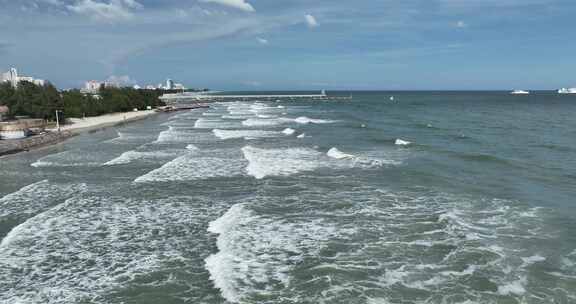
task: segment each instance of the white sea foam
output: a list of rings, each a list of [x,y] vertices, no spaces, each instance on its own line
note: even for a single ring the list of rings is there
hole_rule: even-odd
[[[184,198],[181,203],[175,200],[140,201],[122,197],[88,197],[71,199],[31,218],[14,228],[0,245],[0,303],[110,303],[109,295],[138,285],[138,281],[162,270],[169,264],[177,265],[200,272],[202,266],[195,263],[181,264],[191,258],[189,249],[202,250],[191,235],[197,233],[196,222],[206,216],[204,210],[188,206]]]
[[[146,138],[142,135],[124,132],[117,132],[117,137],[103,142],[106,143],[117,143],[115,144],[129,142],[140,141],[144,138]]]
[[[228,128],[240,126],[238,124],[232,121],[227,120],[215,119],[211,119],[199,118],[194,125],[194,128],[201,129],[205,129],[224,128]]]
[[[30,166],[38,168],[44,167],[90,167],[99,166],[100,162],[99,155],[96,153],[86,151],[76,150],[68,150],[43,157],[39,159]]]
[[[255,130],[226,130],[214,129],[213,134],[217,137],[225,140],[229,139],[244,138],[256,138],[275,137],[280,135],[282,133],[273,131]]]
[[[179,181],[184,181],[204,179],[220,177],[230,177],[242,175],[243,169],[246,164],[245,160],[232,158],[223,158],[206,156],[202,156],[194,152],[179,157],[167,163],[161,167],[135,179],[135,183],[154,182]]]
[[[280,219],[260,216],[251,211],[243,204],[238,204],[233,206],[221,217],[210,223],[208,231],[218,235],[217,242],[218,252],[210,256],[205,260],[206,268],[210,273],[210,278],[226,300],[234,303],[246,301],[251,303],[250,296],[261,294],[271,295],[282,293],[289,284],[291,272],[297,263],[308,256],[315,256],[321,250],[323,242],[338,235],[337,230],[321,221],[287,222]]]
[[[400,139],[396,139],[395,141],[395,145],[406,146],[411,144],[411,142]]]
[[[314,150],[306,148],[269,149],[261,149],[250,146],[247,146],[241,149],[249,163],[246,169],[248,174],[258,179],[261,179],[267,176],[278,176],[294,174],[305,171],[312,171],[324,165],[321,158],[322,154]]]
[[[332,147],[327,153],[328,156],[337,159],[352,159],[356,157],[353,155],[344,153],[337,149],[338,148]]]
[[[204,116],[213,116],[217,117],[222,116],[222,113],[212,112],[205,112],[201,114]]]
[[[249,110],[229,110],[228,112],[231,117],[250,117],[254,116],[254,113]]]
[[[103,166],[109,166],[127,164],[139,160],[158,160],[176,157],[184,152],[181,150],[175,150],[153,151],[136,151],[132,150],[123,153],[119,156],[103,164]]]
[[[241,115],[236,114],[232,115],[223,115],[222,118],[225,119],[240,120],[244,120],[248,118],[253,117],[254,116],[250,114],[248,115]]]
[[[333,123],[336,122],[332,120],[314,119],[303,116],[295,119],[293,120],[297,123],[302,124],[322,124]]]
[[[248,118],[250,119],[243,120],[242,125],[250,127],[273,126],[280,125],[289,122],[289,120],[281,119],[282,118],[270,119]]]
[[[66,199],[76,194],[86,191],[86,184],[62,184],[52,183],[47,180],[43,180],[24,187],[17,191],[0,198],[0,221],[5,218],[11,216],[16,216],[20,217],[33,215],[42,211],[54,205],[62,202]]]
[[[169,126],[168,130],[163,131],[159,133],[157,140],[153,143],[170,143],[187,142],[192,135],[191,133],[184,130],[180,130],[176,128],[173,126]]]
[[[398,165],[402,163],[397,160],[386,158],[382,155],[378,158],[371,157],[362,155],[363,156],[352,155],[354,154],[345,153],[341,151],[336,147],[332,147],[326,154],[328,157],[339,160],[346,160],[350,162],[349,164],[351,167],[370,168],[380,167],[388,165]],[[344,166],[346,164],[340,164],[340,166]]]
[[[527,257],[523,257],[522,259],[525,265],[528,265],[533,264],[538,262],[542,262],[546,260],[546,258],[540,255],[532,255],[534,256]]]
[[[287,128],[283,130],[282,133],[286,135],[292,135],[297,131],[291,128]]]
[[[524,284],[526,283],[525,279],[520,279],[518,280],[517,280],[501,286],[498,286],[498,293],[502,295],[523,295],[526,291]]]
[[[277,118],[277,115],[266,115],[261,114],[257,115],[258,118],[262,118],[266,119],[273,118]]]

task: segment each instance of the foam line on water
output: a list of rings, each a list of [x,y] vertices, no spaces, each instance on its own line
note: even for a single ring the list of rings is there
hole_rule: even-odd
[[[132,150],[123,153],[119,156],[101,165],[103,166],[107,166],[122,165],[131,163],[135,161],[144,160],[160,160],[168,158],[173,158],[184,153],[186,150],[174,150],[152,151],[138,151]]]
[[[241,149],[249,163],[246,169],[248,174],[258,179],[261,179],[267,176],[277,176],[290,175],[306,171],[312,171],[324,165],[322,159],[322,154],[312,149],[306,148],[267,149],[262,149],[249,146],[245,146]]]
[[[331,158],[343,161],[350,161],[352,167],[359,167],[370,168],[379,167],[387,165],[399,165],[403,163],[400,160],[392,159],[392,157],[384,158],[383,155],[378,158],[369,157],[365,156],[359,156],[347,153],[341,152],[337,147],[333,147],[327,151],[326,155]]]
[[[149,282],[158,282],[158,273],[162,273],[168,265],[178,265],[194,272],[203,272],[202,258],[208,254],[208,247],[198,243],[198,239],[203,237],[197,228],[212,212],[209,207],[188,205],[190,198],[173,198],[153,201],[129,199],[122,197],[86,197],[71,199],[31,218],[14,228],[0,246],[0,303],[112,303],[110,296],[134,288],[141,288],[143,279]],[[193,277],[189,283],[201,286]],[[192,255],[189,248],[194,248],[197,258]],[[175,284],[168,284],[172,289]],[[200,297],[193,302],[200,302]]]
[[[323,263],[314,268],[311,276],[331,273],[343,276],[356,274],[361,269],[364,279],[353,282],[341,281],[335,284],[328,298],[322,297],[328,302],[347,296],[351,290],[357,292],[376,287],[386,295],[381,301],[392,301],[406,295],[406,289],[414,289],[414,295],[422,295],[410,299],[415,303],[427,303],[426,299],[433,299],[465,293],[472,303],[495,303],[505,299],[512,302],[519,302],[523,299],[546,296],[546,301],[552,302],[558,298],[557,287],[562,286],[562,293],[573,294],[576,290],[566,283],[576,274],[571,267],[564,267],[551,259],[569,253],[557,253],[559,239],[555,241],[554,232],[546,228],[545,210],[506,200],[466,197],[418,189],[412,192],[394,192],[360,185],[351,191],[340,190],[334,193],[308,187],[302,194],[310,205],[303,205],[299,213],[306,212],[305,206],[313,205],[315,210],[325,210],[327,218],[350,218],[358,234],[363,236],[362,241],[348,250],[339,250],[337,258],[326,257]],[[557,269],[563,269],[562,274],[554,274],[555,278],[565,282],[535,286],[534,268],[542,264]],[[538,246],[542,239],[557,245],[552,248]],[[343,245],[350,246],[357,238],[341,240]],[[324,286],[315,282],[308,287],[312,289]],[[283,206],[287,210],[295,210],[296,206]],[[487,288],[479,290],[478,280]],[[329,208],[337,201],[339,208]]]
[[[217,119],[213,118],[209,119],[204,118],[200,118],[195,122],[194,127],[194,128],[199,129],[210,129],[221,128],[219,129],[226,128],[232,128],[239,127],[239,124],[234,121],[228,120]]]
[[[260,130],[229,130],[213,129],[213,134],[217,137],[224,140],[230,139],[245,138],[247,137],[252,138],[257,138],[276,137],[282,134],[280,132]]]
[[[67,198],[79,193],[85,192],[87,188],[86,184],[82,183],[78,184],[62,184],[52,183],[47,180],[43,180],[24,187],[15,192],[8,194],[0,199],[0,221],[9,217],[27,217],[38,213],[54,205],[64,201]]]
[[[339,235],[338,230],[317,220],[304,222],[287,222],[280,219],[261,216],[253,212],[244,204],[235,204],[223,215],[209,224],[208,231],[218,235],[217,242],[218,252],[209,256],[205,261],[206,268],[210,273],[210,278],[226,300],[234,303],[255,301],[259,295],[275,295],[279,296],[286,290],[291,278],[291,273],[296,265],[308,257],[315,256],[322,248],[324,242]]]
[[[98,154],[79,150],[69,150],[65,151],[43,157],[39,159],[35,162],[30,165],[33,167],[39,168],[46,167],[93,167],[101,165],[98,159],[97,160]]]
[[[134,183],[156,182],[179,181],[186,181],[221,177],[224,178],[237,176],[243,174],[243,169],[246,165],[245,160],[241,159],[230,158],[209,156],[200,155],[196,151],[192,151],[192,153],[188,153],[173,160],[163,165],[163,166],[135,179]],[[207,150],[206,154],[211,153]]]
[[[302,124],[325,124],[334,123],[337,122],[333,120],[317,119],[309,118],[305,116],[303,116],[295,119],[293,120],[297,123]]]

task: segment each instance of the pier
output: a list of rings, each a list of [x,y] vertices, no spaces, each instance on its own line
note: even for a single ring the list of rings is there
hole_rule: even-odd
[[[288,99],[292,100],[299,99],[326,100],[351,99],[349,96],[328,96],[324,90],[319,94],[246,94],[224,95],[215,95],[204,93],[186,93],[165,94],[160,97],[160,99],[166,102],[189,101],[204,101],[202,102],[213,101],[240,100],[282,100]]]

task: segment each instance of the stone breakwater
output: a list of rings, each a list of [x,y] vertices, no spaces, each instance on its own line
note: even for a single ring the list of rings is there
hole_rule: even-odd
[[[26,151],[30,149],[42,146],[54,144],[74,136],[73,132],[67,131],[61,132],[50,132],[30,137],[24,139],[12,140],[0,140],[0,156]]]

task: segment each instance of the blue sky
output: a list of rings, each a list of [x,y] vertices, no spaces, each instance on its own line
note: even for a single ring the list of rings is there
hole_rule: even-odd
[[[573,36],[576,25],[576,1],[569,0],[318,0],[18,0],[0,0],[0,72],[16,65],[22,74],[50,80],[61,88],[78,87],[86,80],[114,77],[138,84],[156,84],[170,78],[191,87],[206,87],[227,90],[308,89],[551,89],[576,85],[576,41]]]

